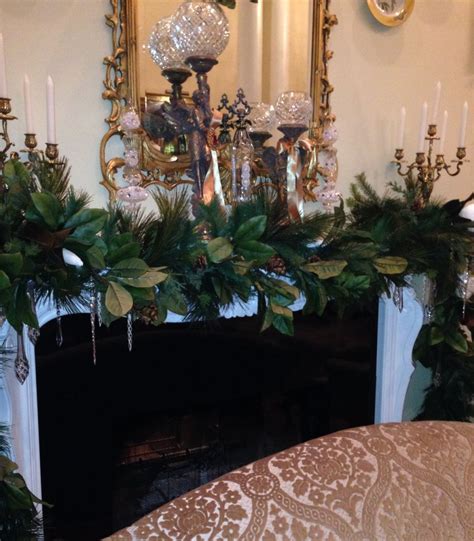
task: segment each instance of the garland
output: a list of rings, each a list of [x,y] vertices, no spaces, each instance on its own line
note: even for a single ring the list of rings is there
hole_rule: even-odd
[[[88,290],[98,294],[101,319],[108,325],[116,319],[131,313],[156,326],[165,321],[169,310],[191,320],[215,320],[230,304],[257,299],[263,330],[272,327],[285,334],[293,334],[292,304],[303,294],[305,300],[304,313],[324,314],[329,298],[341,314],[349,304],[362,303],[407,284],[408,276],[423,274],[436,281],[433,319],[422,328],[413,356],[436,372],[435,386],[429,396],[435,394],[436,414],[445,418],[468,418],[467,408],[443,405],[451,401],[440,395],[463,381],[464,401],[460,395],[453,401],[465,403],[474,390],[471,366],[472,347],[461,330],[462,300],[458,297],[459,277],[466,269],[466,262],[474,247],[467,221],[458,217],[462,202],[432,203],[416,209],[416,189],[392,186],[392,194],[380,198],[361,175],[353,186],[348,215],[341,204],[333,216],[313,213],[300,222],[290,221],[285,204],[280,199],[264,193],[234,207],[228,215],[216,201],[200,207],[195,220],[189,217],[189,199],[183,191],[169,197],[156,193],[157,214],[125,210],[119,206],[110,206],[107,210],[90,208],[88,195],[70,187],[67,162],[51,163],[38,159],[26,165],[14,158],[5,163],[0,184],[3,202],[0,207],[0,303],[10,324],[20,333],[23,325],[38,328],[33,302],[51,301],[71,312],[86,301]],[[435,410],[426,401],[423,415]]]
[[[105,324],[132,313],[149,324],[160,325],[171,311],[191,320],[216,320],[225,307],[257,298],[262,332],[271,326],[283,334],[293,334],[293,302],[304,295],[304,313],[322,315],[330,302],[342,314],[349,305],[369,302],[408,284],[413,275],[425,275],[436,283],[432,318],[422,327],[414,351],[414,359],[433,370],[433,383],[427,391],[419,419],[469,420],[473,415],[472,400],[474,393],[474,348],[462,323],[464,301],[459,297],[460,277],[474,251],[473,235],[469,230],[470,222],[458,217],[464,202],[431,202],[419,209],[416,184],[409,180],[405,189],[391,184],[391,194],[380,197],[360,175],[353,186],[347,214],[342,203],[333,216],[313,212],[301,221],[290,221],[285,203],[264,191],[249,202],[239,203],[227,214],[216,201],[200,207],[195,219],[189,217],[189,198],[183,191],[171,196],[154,193],[158,212],[130,211],[113,204],[107,209],[89,208],[89,196],[70,187],[67,161],[51,163],[39,157],[26,164],[14,158],[5,163],[0,181],[0,304],[9,323],[20,333],[24,326],[38,328],[34,305],[43,301],[53,302],[72,313],[92,296],[99,301],[96,308]],[[0,457],[0,488],[22,482],[22,492],[31,512],[31,527],[35,528],[34,498],[14,470],[15,465]],[[472,300],[466,307],[466,322],[473,318]]]

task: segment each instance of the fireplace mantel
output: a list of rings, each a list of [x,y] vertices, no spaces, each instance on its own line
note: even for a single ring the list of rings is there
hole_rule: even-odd
[[[404,288],[403,293],[403,310],[399,310],[389,298],[383,296],[379,301],[376,379],[376,398],[374,408],[374,423],[396,422],[402,420],[403,408],[408,385],[413,371],[412,350],[423,321],[423,311],[412,288]],[[0,422],[11,426],[13,458],[16,462],[29,487],[36,495],[41,496],[41,479],[35,349],[24,331],[25,351],[30,364],[30,375],[22,386],[15,377],[13,363],[8,364],[0,379]],[[221,316],[225,318],[253,316],[257,313],[257,301],[242,305],[235,305],[222,312]],[[56,308],[49,304],[38,305],[38,319],[41,326],[57,317]],[[183,321],[182,317],[171,313],[166,322],[177,323]],[[0,340],[5,337],[9,329],[6,322],[0,330]],[[293,311],[302,309],[302,299],[292,306]],[[85,307],[80,312],[87,313],[89,308]]]

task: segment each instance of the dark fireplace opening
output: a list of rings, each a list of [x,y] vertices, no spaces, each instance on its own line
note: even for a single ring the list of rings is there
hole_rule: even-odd
[[[128,353],[125,320],[97,329],[97,366],[93,365],[89,315],[73,315],[62,318],[64,345],[58,349],[56,345],[56,322],[52,321],[43,328],[37,348],[37,373],[43,498],[55,506],[45,512],[46,540],[90,540],[99,539],[129,524],[164,503],[237,467],[309,439],[348,427],[373,423],[377,313],[357,312],[341,320],[326,314],[324,319],[296,314],[295,337],[286,337],[274,332],[259,334],[257,317],[223,320],[214,325],[169,324],[157,328],[134,324],[133,352]]]

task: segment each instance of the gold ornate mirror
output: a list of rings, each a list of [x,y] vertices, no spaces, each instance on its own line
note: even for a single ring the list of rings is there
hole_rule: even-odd
[[[327,63],[333,54],[326,48],[331,28],[337,21],[336,17],[329,13],[329,0],[260,0],[256,3],[249,0],[237,0],[236,9],[223,8],[229,20],[230,40],[216,67],[209,74],[209,84],[211,88],[211,106],[217,107],[222,94],[227,93],[231,102],[238,88],[243,87],[249,102],[265,101],[272,104],[278,95],[285,90],[307,91],[311,96],[313,103],[313,129],[318,130],[331,115],[329,100],[332,89],[327,76]],[[119,184],[117,173],[124,164],[122,157],[109,157],[110,140],[120,133],[119,118],[127,101],[143,114],[150,114],[164,101],[169,100],[170,85],[161,74],[160,68],[154,64],[147,48],[149,37],[157,20],[173,14],[182,2],[178,0],[110,0],[111,12],[105,16],[112,33],[112,50],[103,60],[106,67],[103,98],[110,102],[111,110],[107,119],[108,129],[101,142],[100,157],[103,184],[109,192],[111,199],[115,199]],[[148,132],[143,135],[139,151],[141,168],[144,172],[143,185],[157,184],[169,190],[183,183],[192,183],[183,173],[189,165],[190,159],[186,149],[180,152],[179,141],[165,145]],[[195,81],[191,77],[183,87],[185,101],[192,92]]]

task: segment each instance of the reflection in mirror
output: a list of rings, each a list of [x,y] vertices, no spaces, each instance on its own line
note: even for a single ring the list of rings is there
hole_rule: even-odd
[[[329,0],[261,0],[257,3],[240,0],[235,10],[218,7],[215,0],[186,1],[111,0],[115,14],[106,18],[113,29],[114,55],[106,58],[106,64],[110,63],[116,81],[107,78],[105,98],[112,101],[112,114],[109,118],[110,130],[104,138],[101,149],[105,185],[113,196],[122,197],[114,176],[124,163],[121,158],[105,161],[105,147],[109,138],[116,134],[126,133],[125,143],[133,136],[140,138],[140,168],[144,177],[140,188],[134,181],[130,190],[139,190],[153,183],[170,190],[182,183],[192,184],[195,198],[205,202],[218,195],[225,205],[248,197],[263,185],[272,188],[283,198],[297,201],[295,217],[301,212],[303,200],[317,200],[315,190],[323,177],[330,180],[330,199],[335,197],[334,185],[337,167],[333,145],[336,136],[329,101],[332,88],[327,79],[326,63],[331,57],[327,42],[331,27],[338,22],[328,11]],[[140,114],[143,130],[130,135],[120,123],[120,110],[123,106],[122,97],[130,101]],[[254,111],[265,111],[264,103],[275,105],[279,133],[275,131],[276,125],[266,122],[265,132],[261,132],[255,126],[263,124]],[[162,61],[174,48],[182,52],[177,69],[174,55],[172,64]],[[296,175],[288,189],[286,170],[289,174],[294,160]],[[264,143],[274,134],[281,138],[275,148]],[[212,49],[211,53],[191,52],[198,44]],[[207,190],[203,182],[211,176],[214,183]],[[318,152],[323,151],[324,161],[318,162]],[[305,93],[312,96],[308,108]],[[295,115],[289,111],[293,108],[301,112]],[[191,76],[190,66],[197,76]],[[123,80],[116,76],[125,73]]]
[[[238,88],[243,88],[247,98],[251,102],[263,101],[273,103],[283,90],[310,91],[312,0],[262,0],[257,3],[244,0],[238,2],[235,9],[223,9],[229,21],[230,38],[227,47],[219,57],[219,64],[209,74],[209,84],[211,88],[211,106],[216,108],[223,93],[233,98]],[[137,74],[137,94],[142,98],[163,93],[171,87],[161,75],[161,69],[153,61],[147,47],[151,33],[159,20],[173,15],[181,3],[179,0],[136,0]],[[191,77],[182,87],[190,95],[194,89],[195,83]]]

